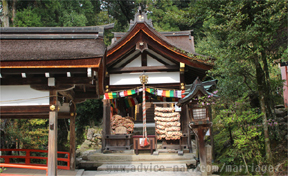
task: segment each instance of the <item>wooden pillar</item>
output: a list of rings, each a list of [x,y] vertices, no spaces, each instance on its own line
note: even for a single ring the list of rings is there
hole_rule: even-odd
[[[211,143],[212,157],[212,161],[214,158],[214,136],[213,131],[213,127],[211,124],[210,131],[210,135]],[[209,113],[210,121],[212,122],[213,121],[213,117],[215,117],[215,111],[212,111],[212,110],[211,106],[209,109]]]
[[[186,113],[187,118],[186,119],[186,124],[188,124],[187,126],[189,126],[187,127],[188,135],[188,148],[190,153],[194,152],[192,151],[191,136],[191,129],[189,128],[190,119],[192,119],[192,117],[190,117],[189,109],[187,104],[182,107],[186,107],[184,109]],[[197,140],[196,138],[195,142]],[[197,154],[196,157],[198,157]]]
[[[104,99],[102,100],[103,104],[103,123],[102,140],[102,153],[103,151],[104,150],[106,145],[105,138],[106,135],[110,135],[111,134],[110,127],[111,129],[110,120],[110,100],[108,99]]]
[[[50,90],[50,103],[49,122],[49,127],[48,146],[48,176],[57,176],[57,139],[58,115],[57,96],[57,91],[55,90]]]
[[[199,147],[200,163],[200,170],[202,174],[202,176],[207,176],[206,163],[206,153],[204,137],[205,137],[205,130],[202,126],[198,127],[198,141]]]
[[[206,154],[206,167],[207,173],[208,175],[212,175],[212,149],[211,145],[207,145],[205,146]]]
[[[70,119],[70,170],[75,170],[76,164],[76,140],[75,123],[75,119],[76,117],[74,113],[73,113]]]
[[[147,52],[145,49],[141,55],[141,65],[143,66],[147,66]]]

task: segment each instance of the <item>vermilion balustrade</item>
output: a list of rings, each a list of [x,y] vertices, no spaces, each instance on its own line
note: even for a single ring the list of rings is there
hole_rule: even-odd
[[[39,164],[31,163],[31,159],[35,159],[46,160],[46,163],[47,163],[48,157],[31,156],[30,154],[31,152],[44,153],[48,153],[48,150],[43,150],[25,149],[0,149],[0,151],[17,151],[26,152],[26,155],[1,155],[0,158],[4,158],[4,163],[0,163],[0,167],[15,167],[21,168],[47,170],[47,164],[43,164]],[[70,153],[68,152],[63,152],[59,151],[56,153],[61,154],[65,154],[69,157],[65,158],[61,158],[57,157],[57,161],[62,161],[67,162],[67,166],[63,166],[57,165],[58,169],[69,170],[70,170]],[[25,159],[25,163],[10,163],[10,158],[23,158]]]

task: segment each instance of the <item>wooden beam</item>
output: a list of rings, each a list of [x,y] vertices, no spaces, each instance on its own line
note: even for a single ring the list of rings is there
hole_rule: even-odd
[[[49,112],[45,113],[41,113],[25,114],[13,114],[15,115],[11,114],[7,115],[8,114],[4,114],[2,115],[1,113],[1,119],[49,119]],[[69,119],[71,118],[70,113],[58,113],[58,119]]]
[[[149,49],[151,49],[161,55],[165,57],[170,58],[178,62],[182,62],[192,67],[200,68],[204,70],[209,70],[213,68],[213,66],[205,63],[199,59],[199,61],[186,58],[183,54],[183,56],[176,53],[162,46],[157,43],[152,39],[147,36],[148,37],[145,37],[147,43],[149,43]]]
[[[132,50],[133,49],[135,49],[135,43],[139,42],[140,36],[138,32],[132,39],[131,37],[131,40],[118,49],[117,48],[117,52],[114,52],[110,54],[112,55],[108,54],[114,49],[108,50],[107,55],[107,63],[109,67],[112,64],[128,52]],[[119,42],[118,45],[120,44]]]
[[[86,68],[60,68],[62,69],[56,68],[2,68],[1,71],[2,74],[15,75],[17,75],[23,73],[34,75],[35,74],[39,75],[43,75],[47,72],[54,74],[60,74],[67,75],[67,72],[69,72],[72,74],[86,74],[87,70]]]
[[[110,67],[114,67],[118,62],[117,63],[118,59],[121,60],[127,58],[127,56],[131,55],[134,51],[135,53],[135,48],[133,48],[127,52],[123,55],[121,56],[116,60],[112,62],[113,63],[106,66]]]
[[[97,74],[95,82],[95,85],[99,87],[99,92],[96,93],[99,93],[99,95],[103,95],[105,91],[105,87],[104,89],[105,83],[105,79],[106,63],[106,52],[105,50],[105,55],[103,59],[101,61],[99,69],[97,71],[98,74]]]
[[[31,114],[40,113],[44,114],[44,113],[48,114],[49,112],[49,105],[36,105],[34,106],[2,106],[0,107],[0,111],[1,115],[23,115],[27,114],[27,115]]]
[[[69,100],[67,101],[72,100],[75,98],[75,92],[72,90],[69,90],[65,91],[58,91],[59,93],[60,94],[67,98]]]
[[[58,115],[57,96],[57,91],[55,90],[50,90],[50,103],[49,122],[49,127],[48,146],[48,176],[57,176],[57,141]],[[55,106],[55,110],[52,109],[51,106]]]
[[[99,68],[99,66],[101,59],[104,56],[100,56],[95,58],[81,59],[76,59],[70,60],[72,59],[62,60],[38,60],[36,59],[32,61],[1,61],[1,64],[0,68]]]
[[[76,140],[75,123],[75,113],[74,116],[71,116],[70,121],[70,170],[75,170],[76,164]]]
[[[15,78],[11,77],[3,78],[1,80],[1,85],[29,85],[40,84],[47,85],[48,81],[48,79],[44,77],[44,74],[43,77],[38,77],[24,78],[26,79],[20,78]],[[91,84],[92,80],[92,78],[82,77],[55,77],[56,85],[62,84],[60,85],[82,84]]]
[[[95,99],[99,97],[100,96],[96,94],[96,91],[92,92],[88,91],[90,92],[85,92],[75,91],[75,99]]]
[[[177,71],[179,70],[179,66],[171,65],[167,65],[163,66],[150,66],[134,67],[128,67],[114,68],[110,68],[109,71],[110,75],[112,73],[121,73],[138,72],[143,72],[143,71],[147,72],[151,72],[166,71]]]
[[[67,84],[63,85],[61,84],[57,84],[54,86],[49,86],[49,84],[47,85],[48,84],[44,85],[40,84],[38,85],[30,85],[31,88],[36,90],[45,91],[54,89],[55,90],[61,91],[65,91],[73,89],[75,86],[73,84],[69,85]]]
[[[142,67],[148,66],[147,65],[147,51],[143,51],[141,55],[141,63]]]
[[[181,83],[169,83],[165,84],[148,84],[145,86],[158,87],[156,88],[172,89],[177,89],[178,91],[180,84]],[[136,84],[134,85],[120,85],[114,86],[116,85],[111,85],[110,88],[111,91],[122,90],[132,89],[140,86],[140,84]]]

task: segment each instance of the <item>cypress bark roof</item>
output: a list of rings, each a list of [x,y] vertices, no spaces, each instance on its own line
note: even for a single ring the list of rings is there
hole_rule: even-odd
[[[102,26],[80,27],[18,27],[0,28],[0,61],[19,61],[54,60],[60,60],[75,59],[88,58],[103,57],[105,53],[106,48],[103,41],[103,35],[104,29],[108,29],[113,27],[113,24]]]
[[[30,39],[28,40],[25,39],[21,40],[0,40],[0,54],[1,52],[0,59],[2,61],[7,61],[42,60],[55,60],[74,59],[85,58],[102,57],[105,53],[105,46],[102,40],[88,39],[79,39],[81,40],[69,39],[48,40],[38,39]]]

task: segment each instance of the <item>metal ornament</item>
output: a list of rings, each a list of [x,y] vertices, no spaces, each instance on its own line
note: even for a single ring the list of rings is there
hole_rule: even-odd
[[[51,105],[50,108],[51,111],[54,111],[56,107],[54,106],[56,105]]]

